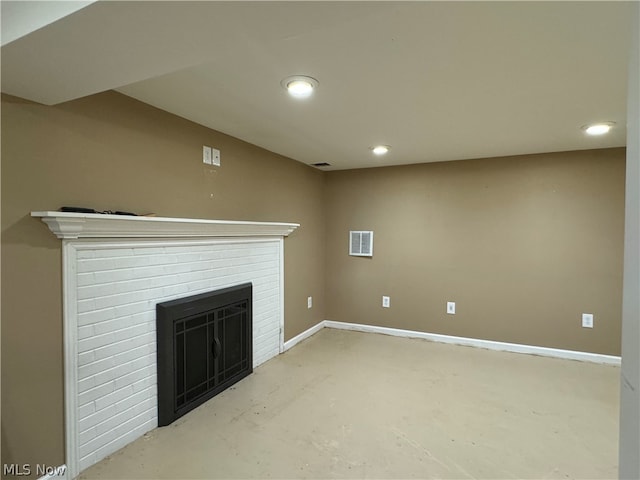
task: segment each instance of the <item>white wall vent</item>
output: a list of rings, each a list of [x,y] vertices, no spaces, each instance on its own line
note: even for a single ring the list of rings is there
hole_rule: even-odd
[[[373,257],[373,231],[350,231],[350,238],[349,255],[354,256],[360,256]]]

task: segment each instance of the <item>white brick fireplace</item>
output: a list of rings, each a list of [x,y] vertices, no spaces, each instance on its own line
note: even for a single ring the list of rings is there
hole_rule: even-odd
[[[253,282],[253,365],[257,366],[281,352],[283,348],[283,239],[299,225],[286,223],[240,222],[53,212],[33,212],[32,216],[41,218],[63,243],[63,293],[65,360],[65,429],[68,478],[75,478],[79,473],[157,426],[156,303],[249,282]]]

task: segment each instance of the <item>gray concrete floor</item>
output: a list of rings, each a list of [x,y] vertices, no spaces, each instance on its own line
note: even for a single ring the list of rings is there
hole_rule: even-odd
[[[82,479],[267,478],[514,478],[543,479],[588,478],[617,478],[619,395],[619,368],[574,361],[508,353],[387,336],[326,329],[256,369],[253,374],[169,426],[155,430],[82,473]]]

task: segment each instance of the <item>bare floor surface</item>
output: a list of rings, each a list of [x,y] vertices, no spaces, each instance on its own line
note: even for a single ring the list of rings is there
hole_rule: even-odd
[[[256,369],[252,375],[167,427],[158,428],[81,474],[81,479],[265,478],[475,478],[492,479],[503,478],[556,479],[575,478],[612,479],[617,477],[619,393],[619,367],[500,352],[380,335],[326,329]]]

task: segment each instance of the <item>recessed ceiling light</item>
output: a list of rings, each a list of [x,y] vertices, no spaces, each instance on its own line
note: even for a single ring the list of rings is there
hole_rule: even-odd
[[[603,122],[599,123],[586,125],[582,127],[586,134],[594,136],[601,135],[608,133],[615,124],[615,122]]]
[[[390,149],[390,145],[379,145],[371,147],[372,152],[376,155],[383,155],[387,153]]]
[[[281,85],[288,91],[291,96],[298,98],[305,98],[310,96],[315,88],[319,85],[318,81],[312,77],[300,75],[294,75],[286,78],[281,81]]]

